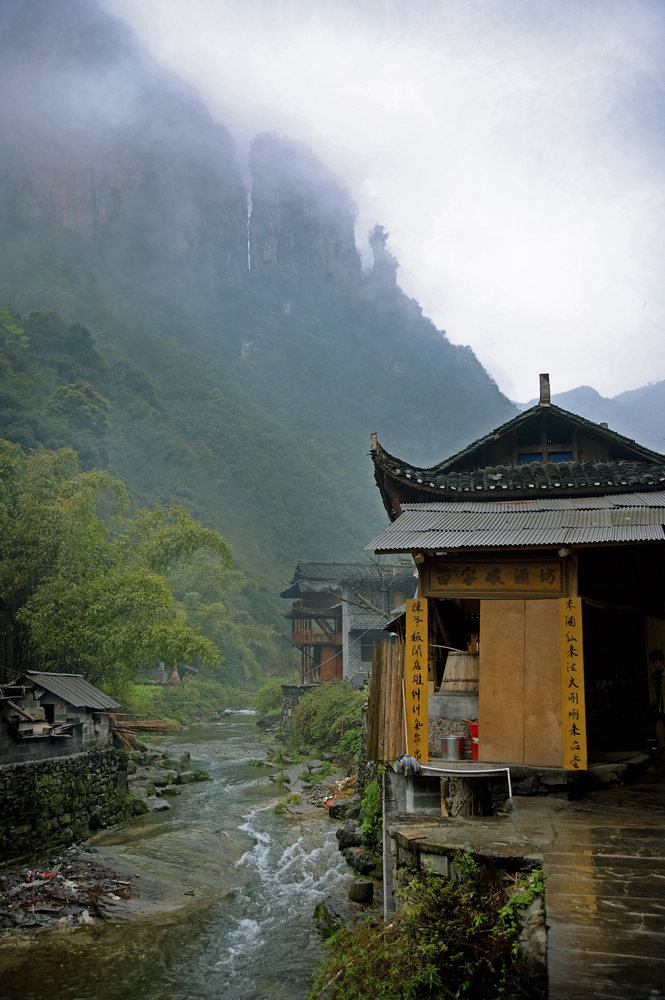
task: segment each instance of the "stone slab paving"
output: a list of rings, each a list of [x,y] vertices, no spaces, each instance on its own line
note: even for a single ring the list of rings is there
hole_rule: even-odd
[[[549,1000],[665,1000],[665,781],[660,767],[632,786],[595,793],[557,812],[553,820],[554,838],[542,846],[546,883],[545,898],[548,933]]]
[[[470,847],[490,856],[541,859],[546,876],[545,893],[548,956],[549,1000],[665,1000],[665,761],[661,761],[632,785],[597,791],[573,802],[553,797],[515,797],[505,816],[443,819],[398,816],[391,832],[400,844],[430,850]]]

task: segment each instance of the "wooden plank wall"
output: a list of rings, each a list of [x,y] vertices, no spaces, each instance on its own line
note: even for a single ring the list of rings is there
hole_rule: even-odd
[[[403,711],[404,642],[392,642],[376,643],[373,652],[372,673],[370,677],[367,716],[367,759],[379,762],[393,761],[406,752]]]
[[[558,640],[558,606],[556,600],[482,600],[481,605],[481,638],[479,704],[479,759],[486,762],[524,763],[545,766],[561,766],[560,663]]]

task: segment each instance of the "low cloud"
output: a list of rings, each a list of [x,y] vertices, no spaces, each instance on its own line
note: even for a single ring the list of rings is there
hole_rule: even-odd
[[[269,129],[308,143],[334,171],[344,177],[359,208],[358,241],[365,252],[367,232],[377,220],[391,232],[390,249],[400,262],[399,284],[456,343],[469,343],[508,395],[523,401],[537,393],[537,372],[550,371],[555,393],[586,382],[608,396],[665,376],[663,264],[663,147],[665,10],[657,0],[550,0],[537,4],[523,0],[432,0],[337,3],[263,0],[103,0],[105,9],[129,22],[157,59],[196,85],[213,112],[245,148],[255,133]]]

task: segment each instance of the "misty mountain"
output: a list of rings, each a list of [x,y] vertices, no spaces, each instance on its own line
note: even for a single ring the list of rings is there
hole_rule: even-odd
[[[434,463],[516,412],[467,347],[453,346],[396,284],[396,267],[381,226],[373,233],[375,268],[364,271],[354,237],[355,207],[347,189],[307,148],[275,135],[259,135],[245,155],[190,88],[155,64],[123,23],[101,12],[93,0],[14,0],[4,4],[0,21],[0,117],[0,287],[3,381],[0,434],[27,447],[75,445],[86,465],[103,465],[126,480],[141,503],[177,502],[230,538],[244,571],[255,574],[269,594],[300,559],[356,560],[384,520],[367,455],[371,431],[389,448],[422,464]]]
[[[665,453],[665,432],[662,415],[665,410],[665,380],[624,392],[612,398],[605,397],[589,386],[581,386],[563,393],[552,393],[552,400],[556,405],[599,423],[604,422],[611,429],[661,453]],[[534,400],[525,404],[518,404],[524,410],[538,401]]]

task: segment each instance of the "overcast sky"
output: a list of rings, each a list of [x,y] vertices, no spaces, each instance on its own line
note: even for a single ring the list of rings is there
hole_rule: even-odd
[[[665,2],[661,0],[216,0],[101,0],[103,7],[130,23],[156,58],[196,84],[213,113],[244,147],[256,132],[268,130],[307,142],[347,183],[358,206],[358,243],[365,253],[367,232],[378,220],[390,234],[388,246],[400,265],[397,281],[454,343],[469,344],[509,398],[525,401],[538,394],[538,372],[550,371],[553,393],[586,384],[609,396],[665,377]]]

